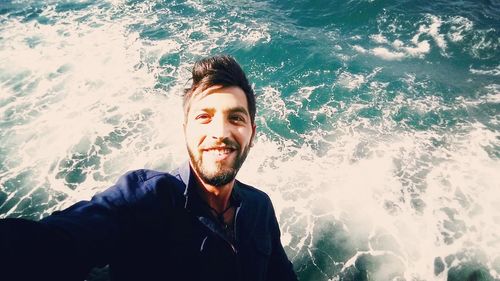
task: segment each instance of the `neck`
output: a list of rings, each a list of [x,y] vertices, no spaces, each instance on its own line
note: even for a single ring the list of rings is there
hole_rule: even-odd
[[[235,181],[234,179],[229,183],[225,185],[221,186],[214,186],[206,183],[198,176],[195,171],[195,177],[199,187],[199,191],[201,196],[207,203],[207,204],[218,212],[222,212],[229,206],[230,202],[229,203],[230,196],[234,186]]]

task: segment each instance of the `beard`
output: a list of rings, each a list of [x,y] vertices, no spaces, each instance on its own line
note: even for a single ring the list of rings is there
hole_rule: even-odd
[[[204,163],[203,157],[203,153],[200,153],[196,156],[190,148],[189,146],[187,147],[190,158],[193,168],[196,172],[203,182],[213,186],[220,187],[229,183],[234,180],[238,172],[245,160],[250,150],[250,145],[241,150],[240,146],[234,144],[232,145],[238,148],[236,150],[237,154],[235,160],[231,163],[229,167],[224,167],[223,163],[219,162],[216,162],[212,165],[208,163]],[[213,167],[212,169],[209,165]]]

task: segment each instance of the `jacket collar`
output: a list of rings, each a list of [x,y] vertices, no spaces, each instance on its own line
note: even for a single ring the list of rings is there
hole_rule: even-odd
[[[196,193],[196,189],[198,188],[198,184],[194,176],[194,172],[193,172],[189,161],[184,162],[179,168],[179,175],[181,179],[185,186],[185,189],[183,194],[185,198],[184,208],[188,209],[192,209],[193,205],[193,197],[198,197]],[[238,180],[236,180],[232,191],[230,200],[232,200],[235,206],[239,206],[243,198],[240,189]]]

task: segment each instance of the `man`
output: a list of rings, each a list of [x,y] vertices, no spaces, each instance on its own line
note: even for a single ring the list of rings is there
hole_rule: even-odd
[[[280,230],[270,199],[265,193],[234,179],[248,153],[255,135],[255,96],[243,71],[233,58],[226,56],[216,56],[198,61],[193,68],[192,86],[184,94],[184,132],[190,161],[171,174],[147,170],[132,171],[122,176],[114,186],[86,201],[79,202],[38,222],[18,219],[0,219],[0,280],[83,280],[91,268],[109,265],[111,280],[246,280],[250,281],[269,280],[298,280],[280,242]]]

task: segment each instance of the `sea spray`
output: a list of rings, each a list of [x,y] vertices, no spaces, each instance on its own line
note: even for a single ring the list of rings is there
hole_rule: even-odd
[[[38,219],[105,189],[127,170],[146,168],[169,171],[186,160],[182,123],[181,94],[188,81],[191,64],[198,58],[218,53],[231,53],[243,66],[256,89],[258,104],[256,142],[238,178],[267,192],[275,204],[282,232],[282,241],[301,280],[500,280],[500,205],[498,193],[500,164],[499,79],[498,4],[468,1],[421,3],[376,1],[322,2],[247,1],[235,3],[224,1],[53,1],[3,1],[0,6],[0,217],[22,217]]]

